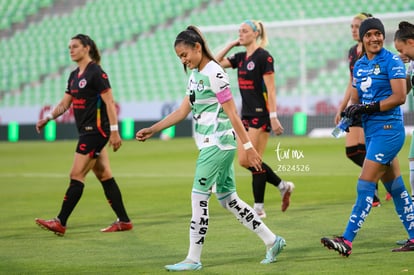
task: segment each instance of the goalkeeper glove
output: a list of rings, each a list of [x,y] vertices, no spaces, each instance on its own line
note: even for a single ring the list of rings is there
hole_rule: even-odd
[[[378,102],[371,102],[373,103],[365,104],[354,104],[349,106],[345,109],[343,113],[344,115],[345,116],[349,118],[353,118],[361,114],[372,114],[376,112],[380,112],[380,103]]]

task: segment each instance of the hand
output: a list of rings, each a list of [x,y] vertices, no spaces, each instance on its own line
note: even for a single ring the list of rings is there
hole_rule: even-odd
[[[251,148],[247,150],[246,151],[247,158],[249,163],[249,167],[253,167],[257,170],[255,171],[261,171],[262,169],[262,161],[261,157],[257,152],[253,146],[252,148]]]
[[[344,110],[341,114],[342,117],[353,118],[356,114],[357,113],[361,112],[361,110],[362,104],[352,104],[354,105],[350,105],[344,109]]]
[[[279,135],[283,134],[284,130],[284,129],[280,122],[277,118],[272,118],[270,119],[272,131],[277,135]]]
[[[118,131],[111,131],[109,140],[109,144],[110,148],[112,146],[114,152],[115,152],[120,148],[122,144],[122,140],[120,136]]]
[[[232,47],[240,46],[240,41],[238,38],[236,41],[235,39],[232,43]]]
[[[344,115],[344,112],[342,111],[338,111],[335,115],[334,119],[334,123],[336,126]]]
[[[140,130],[136,133],[136,140],[144,142],[146,140],[151,137],[154,133],[154,132],[151,127],[147,128],[144,128]]]
[[[346,117],[354,119],[357,116],[361,114],[372,114],[380,111],[380,106],[379,102],[371,102],[373,103],[365,104],[354,104],[347,107],[343,112]]]
[[[38,133],[42,132],[41,131],[45,126],[48,122],[49,120],[45,118],[46,119],[41,119],[37,122],[35,127],[36,127],[37,134]]]

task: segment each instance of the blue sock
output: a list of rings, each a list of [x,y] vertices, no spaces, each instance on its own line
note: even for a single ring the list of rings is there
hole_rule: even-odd
[[[357,188],[357,198],[348,222],[347,226],[343,235],[345,239],[351,242],[353,241],[357,233],[362,226],[372,207],[373,198],[375,193],[376,185],[374,182],[365,181],[365,180],[358,179]]]
[[[414,206],[411,197],[405,187],[403,180],[401,176],[399,176],[391,182],[385,183],[384,182],[384,186],[388,192],[392,195],[393,201],[394,201],[395,209],[409,236],[409,239],[414,239]]]

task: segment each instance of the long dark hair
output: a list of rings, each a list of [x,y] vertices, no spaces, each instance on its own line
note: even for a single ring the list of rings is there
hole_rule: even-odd
[[[90,48],[89,55],[93,61],[99,65],[100,65],[101,57],[100,53],[97,47],[95,42],[87,35],[83,34],[78,34],[71,38],[72,39],[78,39],[84,47],[89,46]]]
[[[209,59],[214,61],[218,63],[209,49],[206,41],[200,30],[196,27],[192,25],[190,25],[183,31],[178,34],[175,41],[174,46],[175,47],[179,44],[184,43],[182,44],[188,45],[193,47],[198,43],[201,45],[203,54],[209,58]],[[187,68],[185,64],[183,64],[185,72],[187,72]]]

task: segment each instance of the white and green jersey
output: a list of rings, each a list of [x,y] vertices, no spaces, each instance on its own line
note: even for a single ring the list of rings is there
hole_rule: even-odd
[[[194,69],[189,79],[187,90],[187,95],[189,96],[194,122],[194,138],[199,149],[217,145],[222,150],[236,149],[236,140],[234,131],[231,122],[221,106],[218,95],[224,91],[229,90],[229,82],[228,77],[220,65],[211,60],[201,71]]]

